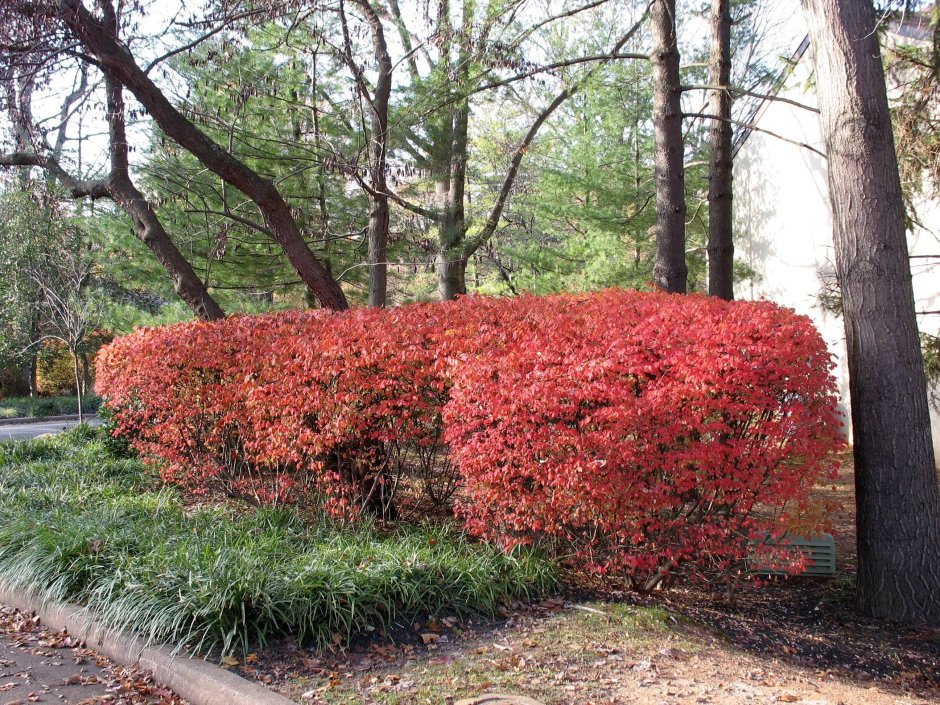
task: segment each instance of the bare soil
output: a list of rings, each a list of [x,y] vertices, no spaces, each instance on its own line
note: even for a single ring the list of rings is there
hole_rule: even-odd
[[[485,623],[436,618],[410,625],[397,625],[394,632],[354,643],[348,650],[310,651],[286,640],[243,658],[236,670],[300,701],[317,705],[452,703],[461,698],[495,692],[527,695],[547,704],[610,705],[682,705],[784,703],[811,705],[910,705],[940,702],[940,630],[919,629],[862,618],[853,613],[855,557],[854,503],[851,467],[845,464],[836,483],[817,489],[817,498],[842,504],[830,516],[837,545],[837,575],[830,579],[784,578],[740,592],[733,603],[703,588],[684,588],[649,597],[608,588],[600,594],[575,592],[534,605],[512,605],[501,620]]]

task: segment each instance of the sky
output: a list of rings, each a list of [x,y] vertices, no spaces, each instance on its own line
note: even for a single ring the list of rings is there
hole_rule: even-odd
[[[107,168],[107,139],[103,108],[103,97],[98,89],[83,111],[78,112],[69,124],[70,141],[68,145],[74,168],[89,176],[100,174]],[[136,33],[140,38],[131,46],[141,66],[172,48],[176,38],[166,31],[189,14],[198,14],[200,4],[195,4],[190,0],[143,0],[144,11]],[[798,0],[759,0],[760,4],[755,11],[760,18],[764,34],[758,51],[767,58],[767,62],[782,68],[782,59],[790,54],[805,35],[800,7]],[[70,92],[75,84],[76,72],[61,72],[34,97],[34,114],[38,120],[47,119],[51,125],[61,108],[62,97]],[[141,158],[147,144],[150,127],[147,117],[134,118],[139,109],[130,93],[124,95],[128,105],[128,126],[132,162]],[[701,44],[707,38],[708,24],[705,14],[686,12],[680,16],[680,41],[685,45]],[[553,13],[572,6],[571,0],[528,0],[522,15],[544,16],[545,11]],[[180,83],[171,73],[158,68],[151,75],[172,98]],[[426,21],[416,13],[417,4],[405,0],[402,4],[407,23],[414,28],[422,28]],[[393,55],[402,54],[396,31],[387,32]],[[622,11],[623,5],[614,0],[605,12]],[[705,97],[692,94],[689,100],[693,105]],[[539,57],[526,57],[537,62]]]

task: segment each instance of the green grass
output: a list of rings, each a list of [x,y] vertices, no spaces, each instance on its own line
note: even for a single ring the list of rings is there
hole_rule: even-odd
[[[386,534],[367,524],[342,529],[325,520],[304,526],[287,510],[236,511],[230,508],[209,507],[187,511],[174,491],[161,488],[136,459],[116,456],[102,431],[80,427],[68,433],[31,441],[0,444],[0,577],[22,588],[37,591],[43,596],[85,603],[110,625],[134,630],[155,641],[172,643],[201,652],[219,646],[226,652],[281,634],[322,645],[347,642],[353,636],[441,614],[493,615],[508,601],[541,595],[556,588],[556,576],[551,564],[528,552],[505,555],[490,546],[475,543],[449,527],[409,526]]]
[[[37,418],[42,417],[77,413],[77,401],[75,396],[58,396],[54,397],[11,397],[0,399],[0,419],[26,417]],[[82,408],[83,412],[89,414],[96,413],[100,406],[100,398],[93,396],[83,397]]]

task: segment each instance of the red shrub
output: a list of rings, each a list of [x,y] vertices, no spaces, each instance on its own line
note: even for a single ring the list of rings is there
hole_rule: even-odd
[[[549,544],[600,570],[617,570],[652,585],[680,565],[729,570],[752,550],[751,540],[766,531],[779,536],[786,523],[786,511],[800,508],[812,483],[834,468],[831,451],[841,442],[828,352],[808,320],[768,303],[725,303],[715,299],[610,291],[595,295],[541,303],[543,325],[518,333],[504,349],[482,353],[460,373],[445,411],[446,439],[465,480],[466,498],[458,509],[472,532],[511,545],[521,543]]]
[[[579,562],[644,578],[684,565],[727,568],[745,555],[751,538],[764,529],[778,534],[787,508],[802,503],[811,484],[831,467],[831,452],[840,439],[828,353],[807,319],[771,305],[611,290],[591,295],[489,299],[469,297],[447,304],[419,304],[383,311],[285,313],[142,330],[115,341],[98,356],[97,388],[115,410],[120,432],[129,434],[145,459],[158,460],[165,479],[197,490],[218,489],[265,504],[289,499],[295,483],[314,486],[334,513],[351,516],[363,508],[388,513],[402,471],[417,464],[430,494],[445,497],[452,491],[450,467],[440,451],[443,433],[464,485],[459,510],[471,532],[512,545],[531,542],[567,552]]]
[[[197,491],[213,489],[261,503],[283,502],[296,482],[311,483],[330,496],[330,507],[343,513],[358,501],[379,510],[390,500],[385,483],[385,442],[420,442],[422,436],[439,429],[443,401],[430,346],[418,325],[394,325],[392,316],[371,309],[339,315],[323,312],[291,313],[251,317],[234,317],[218,323],[197,323],[142,330],[116,341],[98,357],[98,388],[114,409],[120,432],[130,434],[137,449],[147,460],[158,460],[165,479]],[[420,324],[420,307],[407,311]]]

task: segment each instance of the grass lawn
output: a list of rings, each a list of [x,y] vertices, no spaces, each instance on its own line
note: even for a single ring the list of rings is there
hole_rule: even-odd
[[[0,419],[27,417],[34,418],[77,413],[77,401],[75,396],[58,396],[56,397],[11,397],[0,399]],[[100,406],[100,398],[93,396],[83,398],[82,409],[84,413],[92,414],[97,412]]]
[[[67,433],[31,441],[0,444],[0,578],[51,597],[87,604],[108,623],[195,650],[253,648],[276,634],[316,646],[342,645],[358,635],[388,632],[416,620],[448,616],[463,618],[493,615],[512,601],[546,594],[557,586],[552,564],[524,552],[508,556],[489,546],[474,543],[449,527],[415,526],[383,531],[366,523],[343,529],[325,521],[302,525],[288,510],[271,509],[255,511],[215,506],[187,508],[175,492],[161,488],[137,459],[123,456],[102,430],[80,427]]]

